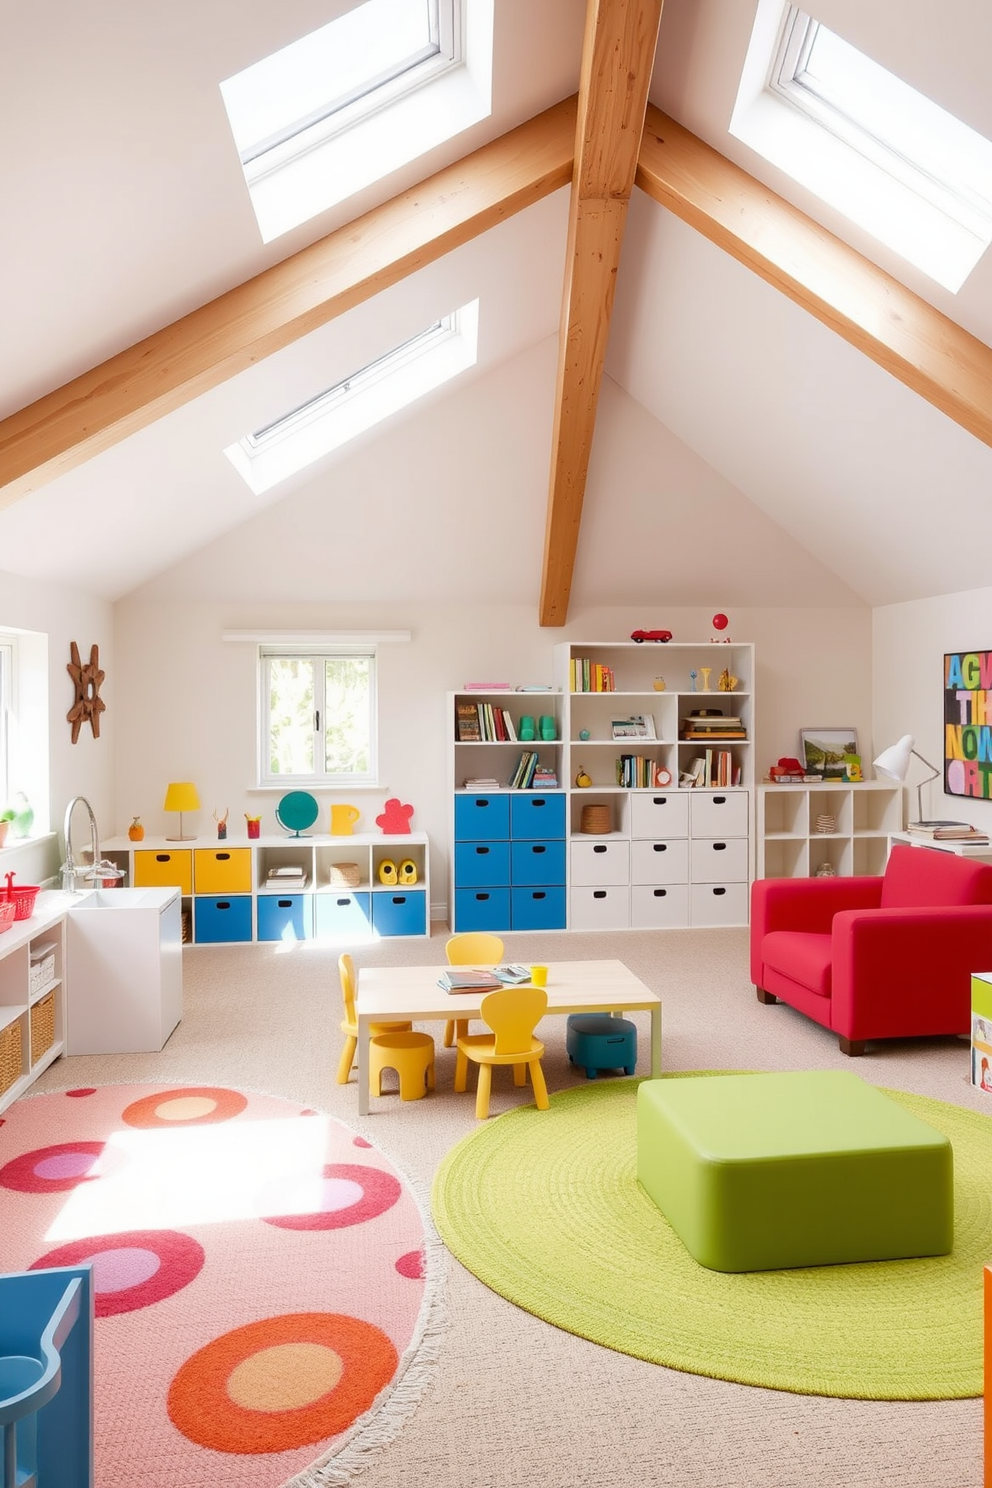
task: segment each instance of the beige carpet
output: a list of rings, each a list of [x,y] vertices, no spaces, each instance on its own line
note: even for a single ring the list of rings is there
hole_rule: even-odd
[[[981,1402],[881,1403],[804,1397],[681,1374],[606,1350],[554,1329],[498,1298],[451,1259],[448,1280],[448,1325],[435,1381],[396,1440],[379,1452],[357,1480],[366,1488],[615,1488],[632,1483],[698,1488],[981,1488]],[[38,1090],[119,1081],[223,1082],[263,1090],[322,1107],[373,1138],[426,1193],[438,1160],[461,1135],[474,1128],[474,1097],[452,1094],[453,1054],[439,1047],[438,1092],[428,1100],[401,1106],[396,1096],[382,1097],[364,1123],[356,1115],[356,1086],[340,1087],[333,1081],[341,1044],[336,950],[197,947],[184,953],[186,1016],[162,1054],[60,1059],[38,1082]],[[787,1007],[758,1005],[747,977],[746,931],[682,931],[508,937],[507,958],[522,961],[617,957],[663,995],[663,1064],[665,1069],[850,1067],[874,1083],[926,1094],[992,1115],[992,1104],[969,1086],[966,1045],[953,1039],[903,1042],[848,1062],[830,1035]],[[437,927],[433,941],[402,940],[354,950],[357,965],[443,962],[444,928]],[[584,1082],[564,1055],[564,1019],[541,1024],[550,1091]],[[520,1093],[496,1078],[493,1114],[515,1105]],[[647,1015],[634,1015],[641,1029],[639,1074],[646,1071]]]

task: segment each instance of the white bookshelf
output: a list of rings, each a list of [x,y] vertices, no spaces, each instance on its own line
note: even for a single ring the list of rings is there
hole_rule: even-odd
[[[884,871],[892,836],[903,827],[903,786],[894,783],[867,781],[854,783],[762,784],[757,789],[757,877],[762,878],[815,876],[820,868],[831,868],[836,876],[879,875]]]

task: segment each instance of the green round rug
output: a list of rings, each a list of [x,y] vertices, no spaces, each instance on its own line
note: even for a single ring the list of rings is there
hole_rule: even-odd
[[[524,1106],[487,1123],[461,1141],[443,1160],[433,1184],[432,1203],[436,1228],[455,1257],[493,1291],[557,1327],[615,1350],[686,1372],[797,1393],[865,1399],[916,1400],[964,1398],[982,1394],[982,1267],[992,1260],[992,1120],[941,1101],[895,1091],[885,1092],[952,1140],[955,1172],[955,1244],[948,1257],[829,1266],[763,1273],[725,1274],[698,1265],[636,1181],[636,1079],[599,1082],[553,1096],[548,1113]]]

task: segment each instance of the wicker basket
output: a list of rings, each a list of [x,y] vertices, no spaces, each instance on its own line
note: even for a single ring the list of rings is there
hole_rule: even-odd
[[[607,804],[590,804],[583,805],[581,812],[580,825],[580,831],[587,834],[602,835],[610,834],[612,827],[611,807]]]
[[[16,906],[13,901],[9,901],[5,899],[0,899],[0,933],[10,929],[14,922],[15,918]]]
[[[22,1074],[22,1026],[19,1020],[0,1030],[0,1094],[6,1092]]]
[[[30,1008],[30,1042],[31,1062],[33,1066],[52,1046],[55,1039],[55,988]]]
[[[361,869],[357,863],[349,862],[331,863],[329,874],[330,884],[354,888],[358,887],[361,882]]]

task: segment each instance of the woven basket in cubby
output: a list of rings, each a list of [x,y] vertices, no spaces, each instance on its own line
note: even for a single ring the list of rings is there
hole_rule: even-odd
[[[31,1007],[30,1014],[30,1050],[32,1067],[52,1046],[55,1039],[55,988]]]
[[[587,834],[602,835],[610,833],[612,826],[611,809],[608,804],[598,804],[590,803],[582,806],[580,822],[580,831]]]
[[[0,1030],[0,1096],[9,1089],[22,1074],[22,1026],[19,1020]]]
[[[361,869],[357,863],[347,862],[333,863],[330,867],[329,880],[331,884],[352,888],[358,887],[361,882]]]

